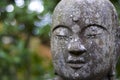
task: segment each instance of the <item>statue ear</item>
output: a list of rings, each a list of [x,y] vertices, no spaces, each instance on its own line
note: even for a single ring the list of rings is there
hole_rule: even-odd
[[[109,80],[114,80],[115,79],[116,71],[116,64],[114,62],[111,67],[110,73],[108,75]]]
[[[116,42],[115,40],[116,44],[116,55],[117,57],[116,58],[118,59],[120,55],[120,26],[119,26],[116,31]]]

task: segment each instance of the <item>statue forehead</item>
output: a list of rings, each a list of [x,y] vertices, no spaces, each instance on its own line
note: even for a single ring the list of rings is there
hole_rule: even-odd
[[[74,24],[74,21],[75,23],[78,19],[79,20],[79,24],[84,24],[84,26],[86,26],[90,24],[96,24],[105,26],[105,27],[109,25],[109,26],[111,25],[112,27],[112,17],[113,9],[114,9],[112,4],[107,0],[62,0],[57,6],[54,11],[53,18],[53,23],[52,28],[56,27],[58,25],[63,25],[70,26]]]

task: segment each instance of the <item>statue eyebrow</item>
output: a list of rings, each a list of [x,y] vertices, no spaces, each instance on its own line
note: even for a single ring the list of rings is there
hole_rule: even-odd
[[[52,33],[54,31],[58,28],[63,27],[61,28],[66,28],[71,31],[72,31],[70,28],[64,25],[59,25],[55,27],[52,29]]]
[[[93,26],[97,26],[97,27],[101,28],[109,33],[109,31],[107,30],[108,29],[100,25],[96,24],[91,24],[87,26],[85,26],[82,30],[82,31],[89,27]]]

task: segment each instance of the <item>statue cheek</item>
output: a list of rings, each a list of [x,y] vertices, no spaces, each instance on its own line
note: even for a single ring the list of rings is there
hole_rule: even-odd
[[[93,43],[95,47],[96,46],[100,48],[103,48],[108,46],[108,42],[107,41],[109,40],[98,38],[96,39],[87,40],[86,43],[85,41],[87,48],[88,46],[88,48],[93,46]]]
[[[86,40],[85,45],[86,49],[87,47],[87,52],[91,52],[91,53],[95,54],[99,53],[101,54],[105,54],[107,52],[103,49],[107,48],[107,44],[106,46],[107,42],[106,44],[105,40],[98,38],[100,39],[92,39]],[[101,52],[101,53],[100,53],[100,52]]]
[[[95,42],[100,48],[102,48],[106,45],[104,41],[105,40],[100,39],[96,39]]]

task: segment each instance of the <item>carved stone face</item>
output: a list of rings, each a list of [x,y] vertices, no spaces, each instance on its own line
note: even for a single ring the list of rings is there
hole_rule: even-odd
[[[54,67],[57,74],[62,77],[66,80],[99,80],[108,75],[112,67],[111,67],[115,58],[115,33],[117,25],[116,14],[114,10],[114,8],[108,0],[91,0],[91,2],[88,1],[90,0],[62,0],[58,5],[55,10],[53,16],[53,22],[51,32],[51,48],[53,60]]]

